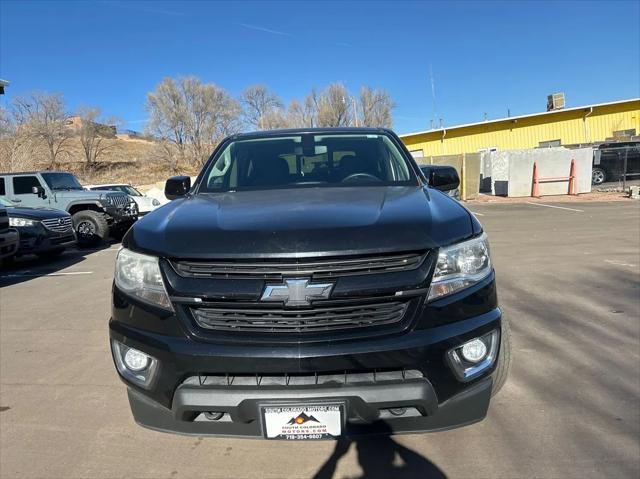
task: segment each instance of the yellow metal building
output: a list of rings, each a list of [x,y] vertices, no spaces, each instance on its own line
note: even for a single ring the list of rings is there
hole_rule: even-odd
[[[400,137],[415,157],[423,157],[467,153],[494,150],[528,149],[543,146],[554,146],[584,144],[604,141],[609,138],[623,136],[631,136],[640,134],[640,98],[596,104],[481,122],[406,134]]]

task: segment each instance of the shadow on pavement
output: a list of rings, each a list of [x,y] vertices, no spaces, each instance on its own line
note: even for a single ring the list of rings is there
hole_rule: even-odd
[[[364,479],[392,479],[408,479],[412,478],[429,479],[446,479],[446,475],[433,463],[416,452],[398,443],[390,436],[377,436],[373,437],[356,438],[352,440],[342,438],[337,440],[335,448],[332,454],[312,478],[315,479],[330,479],[334,477],[338,462],[349,450],[353,443],[356,447],[359,464],[362,470],[362,475],[357,477]]]
[[[109,242],[98,247],[87,249],[74,247],[67,250],[57,258],[43,258],[33,255],[27,255],[13,259],[11,262],[3,263],[0,267],[0,287],[4,287],[13,285],[28,281],[43,276],[59,273],[64,270],[84,261],[88,255],[108,248],[117,243]]]

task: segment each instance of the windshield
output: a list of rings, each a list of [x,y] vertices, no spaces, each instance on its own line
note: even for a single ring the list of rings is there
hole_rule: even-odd
[[[404,157],[390,138],[383,134],[307,134],[233,141],[210,161],[199,188],[199,192],[211,192],[258,189],[335,186],[389,186],[417,184],[416,179]]]
[[[53,190],[82,190],[83,188],[74,175],[67,173],[40,173],[49,187]]]

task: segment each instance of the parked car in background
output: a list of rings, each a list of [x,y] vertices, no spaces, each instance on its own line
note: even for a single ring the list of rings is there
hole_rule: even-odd
[[[637,179],[640,175],[640,142],[636,141],[622,142],[605,143],[598,146],[594,151],[592,174],[592,185],[598,185],[610,181],[620,181],[626,172],[627,179]]]
[[[429,184],[435,188],[442,191],[449,196],[457,200],[460,200],[459,177],[457,171],[452,166],[440,165],[419,165],[420,170]],[[439,184],[434,184],[435,182]]]
[[[76,235],[73,228],[71,215],[64,211],[51,208],[33,208],[17,206],[6,199],[0,197],[0,204],[7,210],[10,226],[19,231],[19,246],[15,256],[30,254],[35,254],[41,257],[54,257],[59,255],[67,248],[77,244]]]
[[[120,183],[116,184],[85,185],[85,190],[104,191],[117,191],[122,192],[128,195],[136,202],[138,209],[138,216],[143,216],[148,213],[161,206],[161,202],[157,199],[148,197],[129,184],[123,184]]]
[[[0,198],[0,265],[4,260],[12,258],[17,251],[19,243],[19,234],[17,230],[10,227],[8,212],[4,206],[2,201]]]
[[[72,217],[73,226],[77,233],[78,241],[81,245],[96,244],[106,239],[109,235],[118,236],[124,233],[137,220],[138,212],[136,203],[122,192],[110,191],[85,191],[73,174],[65,172],[44,171],[36,172],[0,173],[0,198],[5,198],[17,205],[29,207],[46,207],[58,209],[68,212]]]

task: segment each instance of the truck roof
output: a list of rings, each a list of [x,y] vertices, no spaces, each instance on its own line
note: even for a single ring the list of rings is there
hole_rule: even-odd
[[[318,134],[352,133],[373,134],[386,133],[390,130],[383,128],[361,127],[323,127],[319,128],[305,128],[279,129],[264,131],[259,131],[240,133],[230,136],[230,138],[242,140],[243,139],[262,138],[267,137],[287,135],[298,135],[307,133]]]

